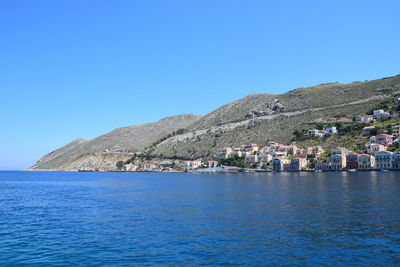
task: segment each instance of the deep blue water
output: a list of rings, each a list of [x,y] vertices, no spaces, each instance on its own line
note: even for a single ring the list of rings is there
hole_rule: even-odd
[[[230,265],[234,264],[261,265],[381,265],[400,264],[400,172],[316,173],[275,173],[227,175],[148,173],[72,173],[50,172],[0,172],[0,265],[110,265],[114,266],[151,265]]]

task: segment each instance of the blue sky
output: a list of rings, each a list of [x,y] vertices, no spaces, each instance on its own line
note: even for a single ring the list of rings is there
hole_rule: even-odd
[[[42,1],[2,0],[0,4],[0,124],[0,169],[22,169],[32,164],[42,155],[79,137],[92,138],[117,127],[154,121],[166,116],[184,113],[205,114],[223,104],[253,93],[281,93],[294,88],[335,81],[344,82],[373,79],[400,74],[400,1],[351,1],[256,1],[214,0],[154,1],[150,0],[108,1],[94,0]]]

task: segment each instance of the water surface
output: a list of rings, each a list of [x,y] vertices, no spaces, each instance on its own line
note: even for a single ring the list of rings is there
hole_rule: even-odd
[[[106,265],[120,266],[145,265],[226,265],[237,264],[260,265],[373,265],[400,264],[400,172],[316,173],[272,173],[229,175],[225,174],[118,173],[9,172],[0,172],[0,264],[5,265],[78,265],[83,266]]]

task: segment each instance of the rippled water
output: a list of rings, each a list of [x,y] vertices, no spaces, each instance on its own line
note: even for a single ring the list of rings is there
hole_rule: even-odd
[[[272,174],[210,175],[151,173],[68,173],[46,172],[0,172],[0,265],[118,265],[197,265],[202,264],[219,265],[225,264],[274,265],[371,265],[400,264],[400,172],[387,172]]]

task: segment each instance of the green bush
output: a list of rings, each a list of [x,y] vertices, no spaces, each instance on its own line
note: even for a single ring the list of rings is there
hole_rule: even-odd
[[[122,161],[118,161],[116,164],[116,166],[118,170],[122,170],[124,167],[124,162]]]
[[[242,167],[242,168],[246,166],[246,164],[244,158],[245,157],[239,157],[238,155],[234,155],[236,156],[229,157],[225,159],[221,159],[218,161],[220,165],[227,166],[231,166]]]

